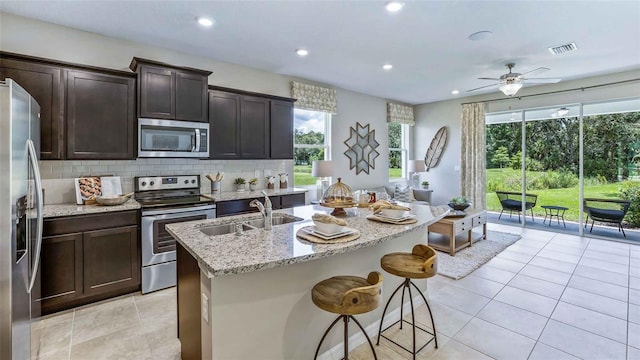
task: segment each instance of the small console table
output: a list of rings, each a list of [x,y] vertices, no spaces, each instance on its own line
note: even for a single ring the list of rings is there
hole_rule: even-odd
[[[471,229],[482,225],[482,235],[475,240],[486,239],[486,230],[487,216],[485,210],[471,208],[466,210],[466,216],[462,217],[446,217],[429,226],[428,229],[428,245],[437,250],[448,252],[451,256],[455,256],[455,252],[472,245],[474,240],[474,236]],[[430,233],[441,234],[434,236]]]

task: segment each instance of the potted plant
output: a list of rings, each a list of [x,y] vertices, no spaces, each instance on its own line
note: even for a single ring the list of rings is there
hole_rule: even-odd
[[[421,184],[423,189],[428,189],[429,187],[429,182],[427,181],[423,181]]]
[[[249,185],[250,191],[255,191],[257,188],[258,182],[258,178],[254,178],[256,177],[252,178],[248,181]]]
[[[451,199],[448,205],[455,210],[462,211],[463,211],[470,206],[470,204],[467,198],[463,196],[459,196]]]
[[[234,181],[234,186],[236,191],[239,192],[245,191],[245,186],[246,180],[243,178],[236,178]]]

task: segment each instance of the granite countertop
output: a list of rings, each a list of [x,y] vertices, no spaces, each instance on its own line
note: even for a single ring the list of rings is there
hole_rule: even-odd
[[[210,198],[216,201],[224,201],[254,198],[263,196],[261,191],[266,191],[269,196],[287,195],[299,193],[304,193],[309,190],[302,188],[296,188],[288,187],[290,188],[279,189],[281,188],[271,189],[259,189],[255,191],[246,191],[242,192],[232,191],[227,191],[207,193],[201,194],[206,197]]]
[[[136,210],[140,208],[140,204],[133,199],[131,199],[121,205],[111,206],[105,206],[96,204],[94,205],[60,204],[56,204],[44,205],[43,214],[45,218],[82,215],[102,213],[132,210]]]
[[[449,211],[448,206],[431,206],[416,204],[405,204],[412,208],[412,213],[417,214],[417,223],[406,225],[398,225],[375,222],[365,218],[373,212],[367,209],[347,209],[348,215],[345,219],[350,227],[359,230],[361,234],[360,238],[350,242],[334,244],[316,244],[297,238],[295,234],[302,227],[313,225],[311,218],[314,213],[330,213],[332,209],[315,205],[311,205],[276,211],[273,212],[275,218],[279,213],[296,216],[304,220],[281,225],[274,225],[272,232],[261,229],[247,230],[238,237],[234,233],[214,236],[207,236],[199,230],[208,226],[240,222],[252,219],[263,219],[260,214],[249,214],[222,218],[170,224],[165,227],[168,231],[198,262],[202,270],[208,272],[207,276],[214,277],[250,272],[302,262],[348,252],[374,245],[410,232],[422,230],[426,232],[426,227],[444,217]]]

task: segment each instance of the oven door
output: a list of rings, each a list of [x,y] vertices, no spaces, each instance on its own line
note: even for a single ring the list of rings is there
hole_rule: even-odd
[[[176,245],[175,239],[166,231],[165,225],[174,223],[215,218],[215,205],[208,205],[191,208],[142,211],[141,226],[142,266],[146,266],[163,263],[171,261],[175,261],[176,257],[175,249]]]

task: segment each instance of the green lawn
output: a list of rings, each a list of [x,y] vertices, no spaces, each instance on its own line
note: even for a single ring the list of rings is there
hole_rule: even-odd
[[[546,205],[554,205],[563,206],[569,208],[564,215],[566,220],[578,221],[579,217],[579,186],[559,189],[533,190],[527,192],[538,195],[536,207],[533,210],[535,216],[544,216],[544,210],[539,206]],[[588,186],[584,187],[585,197],[608,198],[619,198],[619,192],[620,184],[616,183],[602,185]],[[517,171],[510,169],[487,169],[487,182],[492,179],[501,180],[508,174]],[[501,208],[498,198],[494,191],[487,192],[487,209],[500,212]]]

